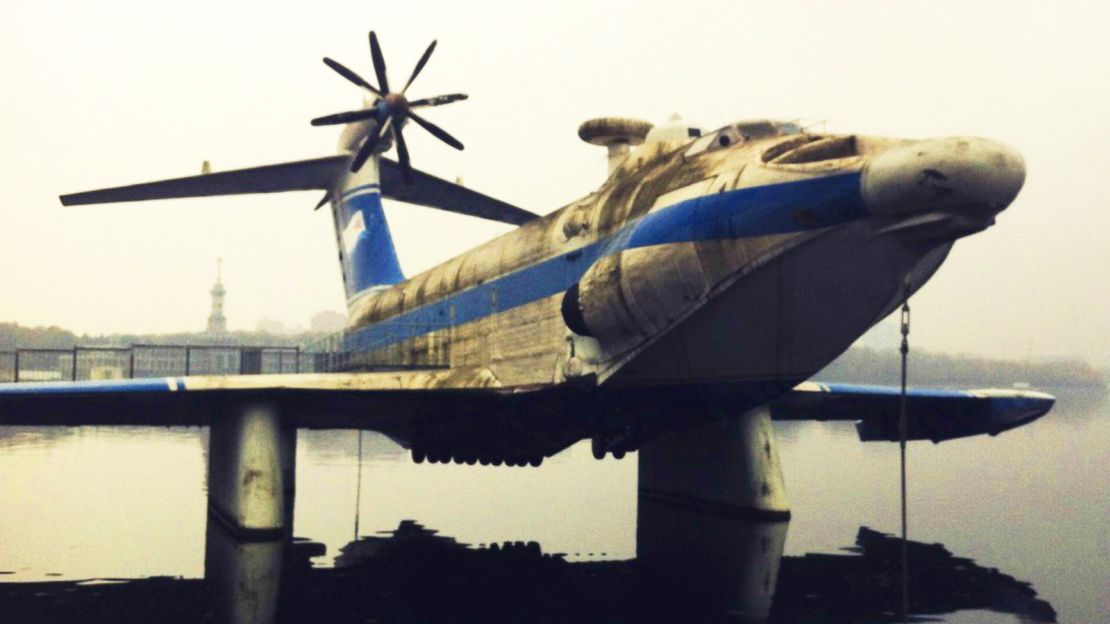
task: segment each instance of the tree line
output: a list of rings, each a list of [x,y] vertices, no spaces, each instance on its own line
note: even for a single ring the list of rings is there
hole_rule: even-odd
[[[1008,388],[1016,384],[1027,384],[1033,388],[1092,388],[1105,392],[1107,388],[1107,373],[1079,359],[1061,359],[1049,361],[1022,361],[929,352],[917,349],[910,353],[908,363],[908,379],[911,386],[974,388],[992,387]],[[813,377],[820,381],[892,385],[900,385],[901,355],[896,349],[876,349],[860,346],[854,346]]]
[[[280,335],[254,331],[235,331],[217,335],[200,332],[184,332],[168,334],[142,334],[80,335],[56,326],[42,327],[28,327],[10,322],[2,322],[0,326],[0,351],[12,351],[16,349],[71,349],[75,346],[128,346],[134,344],[251,346],[266,346],[285,347],[306,346],[326,336],[319,332],[307,332]]]

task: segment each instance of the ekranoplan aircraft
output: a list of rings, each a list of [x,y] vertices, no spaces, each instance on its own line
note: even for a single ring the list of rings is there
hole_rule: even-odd
[[[281,427],[339,427],[381,430],[402,444],[420,461],[535,465],[582,439],[591,439],[596,457],[640,449],[640,486],[663,497],[773,514],[787,512],[770,419],[852,419],[864,440],[897,440],[898,389],[806,382],[932,277],[958,239],[983,231],[1016,198],[1025,178],[1023,157],[1000,142],[968,137],[916,140],[814,133],[781,121],[744,121],[706,132],[676,121],[660,126],[623,118],[595,118],[579,127],[580,138],[608,149],[610,176],[595,192],[543,217],[412,168],[404,135],[411,121],[458,150],[463,144],[422,116],[422,110],[467,98],[461,94],[409,100],[406,92],[436,47],[433,41],[402,88],[392,90],[377,37],[369,34],[376,86],[330,58],[324,63],[368,94],[362,109],[314,119],[314,125],[345,124],[336,156],[62,196],[63,205],[321,189],[332,211],[351,321],[322,359],[328,371],[293,375],[230,376],[9,385],[0,387],[0,422],[213,424],[230,414],[232,405],[266,405]],[[1037,418],[1052,407],[1051,395],[1022,390],[909,391],[909,438],[939,440],[1009,429]],[[404,277],[381,205],[383,197],[513,224],[520,227],[419,275]],[[397,162],[382,156],[395,144]]]

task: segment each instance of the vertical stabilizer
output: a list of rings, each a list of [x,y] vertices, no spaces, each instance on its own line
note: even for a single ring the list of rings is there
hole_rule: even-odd
[[[343,176],[337,189],[333,191],[333,214],[348,306],[374,287],[399,283],[403,278],[393,240],[382,208],[379,169],[379,158],[376,154],[356,173],[349,173]]]

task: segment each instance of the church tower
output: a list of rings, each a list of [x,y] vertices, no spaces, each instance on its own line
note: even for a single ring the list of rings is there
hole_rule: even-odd
[[[207,331],[211,334],[221,334],[226,333],[227,329],[226,324],[226,319],[223,312],[224,299],[226,292],[221,281],[221,271],[222,259],[217,259],[217,279],[210,292],[212,303],[211,313],[208,319]]]

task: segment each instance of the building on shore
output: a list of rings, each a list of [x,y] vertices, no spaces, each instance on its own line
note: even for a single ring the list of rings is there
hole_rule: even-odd
[[[211,312],[208,318],[207,333],[215,335],[219,335],[226,334],[227,330],[226,318],[224,315],[224,300],[226,292],[221,280],[222,264],[222,259],[217,259],[217,277],[215,283],[210,291],[212,301],[211,308]]]

